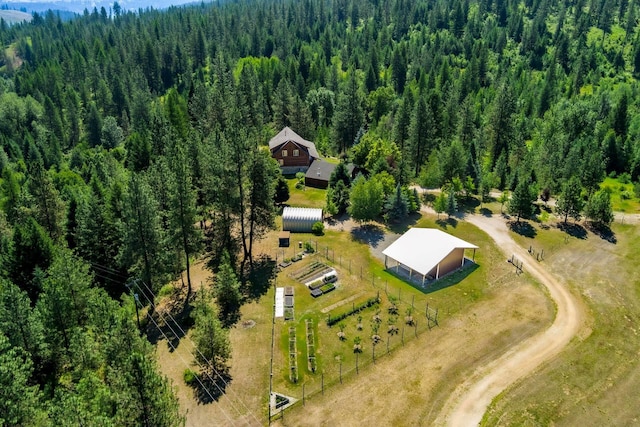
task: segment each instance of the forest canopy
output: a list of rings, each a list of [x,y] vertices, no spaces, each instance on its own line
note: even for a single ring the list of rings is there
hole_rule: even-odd
[[[639,114],[640,32],[636,0],[478,0],[279,0],[242,0],[126,13],[115,3],[112,10],[95,9],[67,22],[52,12],[34,14],[33,21],[10,26],[0,20],[0,326],[0,365],[15,373],[15,381],[0,376],[4,421],[8,425],[51,424],[75,416],[79,423],[173,425],[181,423],[174,394],[151,361],[149,344],[137,334],[133,300],[125,284],[136,278],[155,293],[186,269],[187,296],[193,291],[188,267],[195,258],[205,256],[212,270],[222,269],[238,299],[219,313],[233,311],[246,295],[254,265],[254,244],[274,225],[279,170],[265,146],[284,125],[317,144],[321,154],[341,156],[357,164],[366,175],[354,183],[360,193],[370,187],[388,198],[389,216],[405,213],[411,195],[401,188],[411,183],[436,187],[462,182],[469,191],[542,189],[561,196],[564,215],[579,218],[580,195],[595,196],[590,212],[609,199],[598,190],[605,175],[622,175],[636,183],[640,178],[640,118]],[[338,181],[328,197],[338,213],[347,211],[348,184]],[[364,221],[371,215],[352,207]],[[200,316],[198,324],[218,324]],[[157,420],[150,416],[164,407]]]

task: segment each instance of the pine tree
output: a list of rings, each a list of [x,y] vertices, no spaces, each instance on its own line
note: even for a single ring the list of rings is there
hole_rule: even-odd
[[[363,107],[363,100],[356,74],[355,69],[349,68],[347,80],[338,96],[336,110],[333,119],[333,130],[338,152],[342,153],[354,144],[356,136],[363,123],[364,118]]]
[[[600,226],[608,226],[613,222],[614,218],[611,202],[610,193],[606,190],[600,190],[594,193],[588,200],[585,206],[585,216],[595,223]]]
[[[160,224],[159,208],[151,189],[145,177],[134,173],[130,178],[128,192],[125,200],[124,215],[124,239],[120,257],[123,262],[133,274],[141,274],[143,280],[154,293],[158,290],[163,275],[166,271],[164,266],[169,255],[164,248],[165,239]]]
[[[242,300],[242,296],[240,292],[240,284],[231,264],[229,254],[225,251],[222,258],[218,271],[215,276],[214,285],[214,294],[218,306],[220,310],[219,317],[223,325],[230,326],[234,324],[239,318],[241,312],[239,312]]]
[[[528,182],[524,180],[521,180],[516,187],[509,202],[509,213],[517,216],[517,222],[519,222],[521,217],[529,217],[533,212],[533,203],[537,198],[537,194],[532,189]]]
[[[557,213],[564,216],[564,222],[566,225],[569,215],[576,221],[579,221],[581,216],[581,212],[584,206],[584,202],[581,195],[581,190],[582,190],[579,179],[577,177],[573,176],[563,185],[562,192],[559,196],[556,202],[556,209]]]
[[[219,317],[215,310],[211,305],[210,299],[206,291],[200,291],[199,296],[194,311],[195,322],[194,326],[193,339],[197,349],[196,360],[201,364],[205,365],[205,369],[209,370],[211,375],[226,373],[228,368],[227,362],[231,356],[231,352],[228,331],[222,327]]]
[[[169,163],[171,170],[168,187],[170,204],[169,208],[170,236],[171,240],[184,256],[187,280],[187,301],[189,300],[192,290],[190,266],[190,258],[197,253],[200,249],[202,239],[200,230],[195,228],[196,218],[196,193],[193,187],[184,145],[179,140],[174,146],[171,154]]]

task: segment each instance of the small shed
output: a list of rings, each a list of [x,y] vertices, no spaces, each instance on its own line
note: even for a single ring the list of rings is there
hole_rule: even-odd
[[[293,232],[311,232],[314,223],[323,221],[323,209],[317,208],[286,207],[285,207],[283,211],[283,230]]]
[[[290,245],[290,232],[288,231],[281,231],[279,235],[279,247],[289,247]]]

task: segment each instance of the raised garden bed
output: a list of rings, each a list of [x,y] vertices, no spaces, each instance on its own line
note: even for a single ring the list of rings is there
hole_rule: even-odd
[[[293,320],[294,318],[294,312],[293,307],[285,307],[284,312],[284,319],[287,320]]]
[[[316,298],[322,295],[323,293],[323,292],[320,288],[311,290],[311,296],[315,298]]]
[[[318,281],[312,283],[307,287],[311,290],[314,290],[319,289],[325,285],[325,284],[322,280],[318,280]]]
[[[328,283],[326,284],[319,289],[325,294],[335,289],[335,284],[333,283]]]
[[[293,296],[288,295],[284,297],[284,306],[290,308],[294,306],[294,300]]]
[[[284,291],[284,295],[287,296],[293,296],[294,294],[294,288],[291,286],[286,286]]]

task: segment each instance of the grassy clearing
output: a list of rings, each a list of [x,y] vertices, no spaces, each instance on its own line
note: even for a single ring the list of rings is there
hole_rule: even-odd
[[[628,213],[636,213],[640,212],[640,200],[637,199],[634,194],[634,187],[632,183],[623,183],[618,179],[611,178],[607,177],[600,186],[601,188],[610,190],[613,210],[616,211]]]
[[[297,207],[324,208],[326,197],[326,190],[309,187],[305,187],[302,189],[297,189],[296,184],[298,181],[295,176],[288,176],[286,177],[290,193],[290,197],[286,204],[290,206]]]
[[[536,246],[545,248],[545,262],[554,273],[561,276],[582,295],[588,307],[589,323],[581,334],[561,356],[544,367],[539,374],[521,382],[500,396],[490,409],[484,421],[484,425],[619,425],[637,422],[640,412],[634,397],[640,387],[640,363],[637,356],[640,349],[640,339],[636,319],[640,318],[640,267],[636,258],[640,250],[640,229],[634,226],[614,224],[613,229],[617,239],[616,245],[589,233],[579,238],[569,237],[558,228],[538,229],[535,238],[526,240]]]

